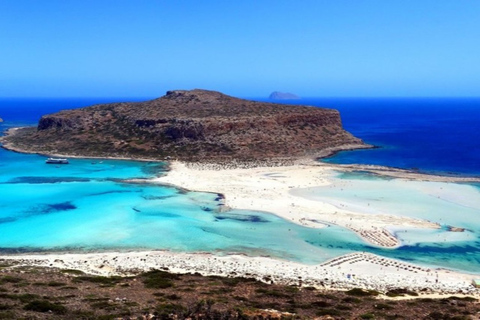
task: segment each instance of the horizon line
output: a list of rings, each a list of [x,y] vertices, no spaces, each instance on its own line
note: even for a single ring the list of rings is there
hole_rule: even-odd
[[[274,101],[296,101],[315,98],[316,99],[415,99],[476,99],[480,98],[480,95],[476,96],[406,96],[336,96],[303,96],[296,99],[271,99],[267,96],[240,96],[228,95],[230,96],[243,99],[262,99]],[[0,99],[157,99],[166,95],[160,96],[0,96]]]

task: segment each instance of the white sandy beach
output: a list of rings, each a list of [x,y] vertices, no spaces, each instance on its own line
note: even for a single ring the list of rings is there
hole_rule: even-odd
[[[387,228],[439,228],[438,224],[424,220],[382,213],[363,213],[355,212],[324,202],[315,201],[294,195],[291,190],[333,184],[334,166],[311,162],[290,166],[268,167],[236,168],[228,169],[220,165],[190,164],[175,162],[171,163],[171,171],[166,175],[155,179],[156,182],[172,185],[190,190],[218,193],[225,195],[225,206],[230,208],[269,212],[301,225],[317,228],[321,228],[328,224],[334,224],[350,229],[355,232],[365,240],[372,244],[384,247],[396,247],[400,245],[399,241],[389,232]]]
[[[80,270],[90,274],[94,274],[106,276],[117,275],[129,275],[153,269],[161,269],[176,273],[192,273],[197,272],[203,275],[214,275],[230,277],[251,277],[264,282],[308,286],[312,286],[322,289],[346,289],[358,287],[385,292],[395,288],[407,288],[425,293],[448,294],[465,294],[478,296],[480,292],[472,286],[472,276],[445,270],[428,269],[367,253],[354,253],[339,257],[319,265],[306,265],[288,261],[282,261],[264,257],[250,257],[239,255],[218,256],[206,253],[176,253],[165,251],[143,251],[136,252],[79,253],[11,255],[1,256],[0,260],[11,260],[23,266],[39,266]]]
[[[77,269],[91,274],[106,275],[125,275],[153,269],[162,269],[178,273],[198,272],[204,275],[237,276],[252,277],[267,282],[301,285],[329,289],[345,289],[359,287],[384,291],[395,288],[405,288],[430,293],[479,295],[480,291],[471,284],[475,276],[446,270],[430,269],[366,253],[359,252],[338,257],[319,265],[309,265],[263,257],[250,257],[242,255],[219,256],[208,253],[179,253],[167,251],[134,251],[130,252],[87,253],[55,253],[0,256],[0,259],[11,260],[21,265],[54,267],[65,269]],[[358,213],[330,204],[296,196],[290,191],[313,186],[327,186],[333,183],[336,166],[306,161],[295,165],[271,167],[249,167],[201,164],[187,164],[174,161],[167,175],[153,179],[154,183],[167,184],[186,189],[224,194],[224,207],[269,212],[299,224],[314,228],[321,228],[329,224],[335,224],[353,230],[366,241],[382,247],[396,247],[401,243],[387,230],[397,228],[438,228],[438,224],[414,218],[383,213]]]

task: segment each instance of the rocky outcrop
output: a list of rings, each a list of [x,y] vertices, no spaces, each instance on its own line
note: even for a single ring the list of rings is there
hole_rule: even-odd
[[[4,121],[0,116],[0,123],[2,123]]]
[[[274,100],[291,100],[300,99],[300,97],[296,95],[295,94],[282,92],[275,91],[270,94],[269,99]]]
[[[42,117],[37,127],[18,130],[4,138],[4,143],[15,148],[44,153],[92,156],[137,157],[164,159],[168,157],[186,160],[227,160],[231,159],[252,160],[291,157],[316,156],[327,150],[343,149],[346,145],[354,147],[364,147],[363,142],[342,129],[339,111],[314,107],[285,105],[252,101],[234,98],[214,91],[198,90],[175,90],[158,99],[139,103],[115,103],[63,111]]]

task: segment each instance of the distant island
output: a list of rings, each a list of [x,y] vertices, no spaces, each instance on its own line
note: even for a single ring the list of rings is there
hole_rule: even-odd
[[[4,121],[0,116],[0,123]]]
[[[300,99],[300,97],[294,94],[290,93],[274,91],[270,94],[269,99],[276,100],[293,100]]]
[[[11,130],[1,139],[5,148],[21,151],[55,155],[153,159],[157,160],[174,159],[187,161],[218,160],[222,161],[239,160],[257,160],[264,159],[320,156],[332,151],[368,147],[360,140],[343,129],[339,112],[335,110],[314,107],[278,104],[245,100],[228,96],[219,92],[195,89],[190,91],[182,90],[168,91],[164,97],[144,102],[103,104],[78,109],[61,111],[57,113],[43,116],[37,126]]]

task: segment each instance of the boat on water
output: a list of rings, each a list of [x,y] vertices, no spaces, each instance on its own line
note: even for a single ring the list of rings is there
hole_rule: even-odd
[[[45,162],[48,164],[67,164],[69,163],[68,159],[60,158],[48,158]]]

